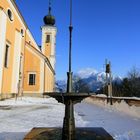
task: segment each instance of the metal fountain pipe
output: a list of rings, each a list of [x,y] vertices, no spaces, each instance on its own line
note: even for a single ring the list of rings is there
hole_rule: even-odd
[[[73,30],[72,21],[72,0],[70,0],[70,23],[69,30],[70,36],[69,40],[70,38],[69,43],[69,72],[71,72],[71,56],[72,52],[71,54],[72,48],[72,28]]]
[[[62,136],[62,140],[75,140],[75,126],[74,111],[73,102],[71,98],[72,97],[65,99],[65,114],[63,124]],[[69,36],[70,34],[69,38],[70,36],[69,41],[69,72],[67,72],[67,94],[71,94],[72,92],[72,78],[71,63],[71,56],[72,52],[71,54],[72,46],[72,28],[73,30],[72,23],[72,0],[70,0],[70,19],[69,34],[70,32]]]
[[[70,0],[70,19],[69,34],[69,72],[67,72],[67,93],[71,93],[72,91],[72,73],[71,68],[72,70],[71,66],[72,67],[71,65],[72,61],[71,62],[72,56],[72,32],[73,28],[72,23],[72,0]]]

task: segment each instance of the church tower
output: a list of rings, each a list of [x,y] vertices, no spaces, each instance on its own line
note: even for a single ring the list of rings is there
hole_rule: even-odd
[[[51,5],[50,0],[49,0],[49,4],[48,15],[47,14],[44,18],[44,22],[45,24],[42,28],[42,53],[49,59],[51,64],[54,70],[55,66],[55,55],[56,39],[56,35],[57,29],[55,25],[55,19],[51,14]]]

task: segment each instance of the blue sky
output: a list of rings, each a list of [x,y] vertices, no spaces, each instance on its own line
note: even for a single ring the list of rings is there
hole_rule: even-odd
[[[77,72],[81,69],[88,68],[93,68],[98,70],[102,70],[106,58],[110,60],[112,64],[112,70],[115,75],[126,76],[128,71],[134,66],[140,68],[140,0],[73,0],[73,24],[74,28],[73,32],[73,36],[72,57],[73,55],[72,64],[72,68],[73,72]],[[52,13],[56,19],[56,25],[58,29],[56,45],[56,78],[61,79],[66,78],[66,73],[68,70],[68,58],[69,36],[69,32],[68,28],[69,24],[69,0],[52,0]],[[48,12],[48,0],[16,0],[17,4],[35,39],[40,46],[41,42],[41,32],[40,27],[45,24],[43,22],[43,18]]]

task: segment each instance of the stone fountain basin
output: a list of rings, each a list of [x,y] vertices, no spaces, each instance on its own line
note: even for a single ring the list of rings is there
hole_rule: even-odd
[[[62,140],[62,128],[34,128],[25,136],[24,140]],[[114,140],[110,134],[106,132],[103,128],[90,128],[87,127],[83,128],[76,128],[76,140]]]
[[[65,104],[68,100],[71,100],[74,104],[80,102],[85,98],[92,96],[91,95],[87,93],[56,93],[58,92],[54,93],[55,92],[51,93],[43,93],[43,95],[46,95],[56,99],[57,101]]]

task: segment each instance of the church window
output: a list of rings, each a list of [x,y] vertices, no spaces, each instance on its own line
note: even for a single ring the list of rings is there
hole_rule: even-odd
[[[4,66],[4,67],[8,67],[8,63],[9,51],[9,45],[6,45],[5,53]]]
[[[25,30],[21,29],[21,34],[23,38],[24,36],[24,31]]]
[[[36,74],[31,73],[30,75],[29,73],[29,85],[35,85],[36,81]]]
[[[10,9],[8,9],[7,12],[8,18],[9,16],[10,21],[13,21],[13,15]]]
[[[50,43],[50,35],[47,35],[46,38],[46,43]]]

